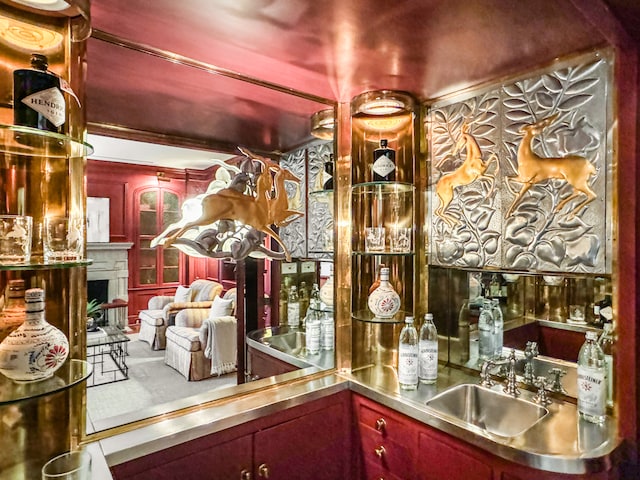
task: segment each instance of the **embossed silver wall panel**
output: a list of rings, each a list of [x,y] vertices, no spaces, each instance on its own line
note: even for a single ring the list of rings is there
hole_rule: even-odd
[[[290,171],[300,179],[300,183],[297,187],[293,182],[287,182],[285,186],[290,209],[302,212],[306,212],[306,149],[300,149],[299,150],[289,153],[283,155],[281,159],[281,166]],[[290,251],[292,257],[301,258],[305,258],[307,250],[306,240],[307,236],[306,223],[306,214],[289,224],[279,229],[279,234],[284,243]]]
[[[329,142],[316,145],[308,149],[308,190],[309,188],[307,225],[308,237],[308,258],[329,259],[333,258],[333,193],[327,193],[322,191],[325,178],[324,165],[329,159],[333,151],[333,143]]]
[[[497,267],[503,269],[558,272],[611,273],[612,147],[610,143],[610,125],[612,61],[609,52],[599,52],[567,63],[560,67],[478,92],[433,103],[426,118],[431,164],[429,223],[431,246],[431,263],[435,265],[466,267]]]

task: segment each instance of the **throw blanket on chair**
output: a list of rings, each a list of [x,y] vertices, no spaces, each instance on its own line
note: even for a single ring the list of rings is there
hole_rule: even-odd
[[[212,319],[208,318],[203,321],[200,331],[200,338],[205,357],[211,359],[211,374],[219,376],[236,370],[237,360],[237,322],[235,316],[224,316]]]

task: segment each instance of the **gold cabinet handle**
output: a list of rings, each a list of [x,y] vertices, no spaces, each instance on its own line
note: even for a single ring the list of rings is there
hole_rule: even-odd
[[[378,447],[374,449],[374,452],[377,457],[381,459],[382,459],[386,451],[385,447],[381,445],[381,446]]]
[[[251,472],[245,469],[244,468],[241,472],[240,480],[251,480],[252,477]]]
[[[377,431],[381,432],[382,434],[386,429],[386,421],[383,419],[385,418],[379,418],[376,420],[376,424],[375,426]]]
[[[264,478],[269,478],[269,469],[267,465],[263,463],[258,468],[258,473],[259,477]]]

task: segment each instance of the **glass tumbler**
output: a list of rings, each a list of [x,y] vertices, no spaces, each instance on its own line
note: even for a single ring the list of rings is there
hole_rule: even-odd
[[[91,455],[85,451],[74,451],[62,454],[49,460],[42,468],[42,480],[91,480]]]
[[[32,217],[19,215],[0,215],[0,264],[18,264],[30,262],[31,253],[32,235]]]

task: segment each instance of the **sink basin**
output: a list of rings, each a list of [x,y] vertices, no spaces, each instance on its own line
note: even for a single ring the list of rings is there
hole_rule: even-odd
[[[269,337],[265,337],[261,339],[261,342],[277,350],[293,355],[298,355],[303,353],[302,351],[306,344],[305,339],[305,332],[295,330],[284,333],[273,335]]]
[[[449,389],[436,396],[427,402],[428,406],[447,416],[497,436],[506,437],[514,437],[522,434],[543,418],[549,413],[547,409],[539,405],[521,399],[517,399],[497,391],[473,384],[463,384]]]

